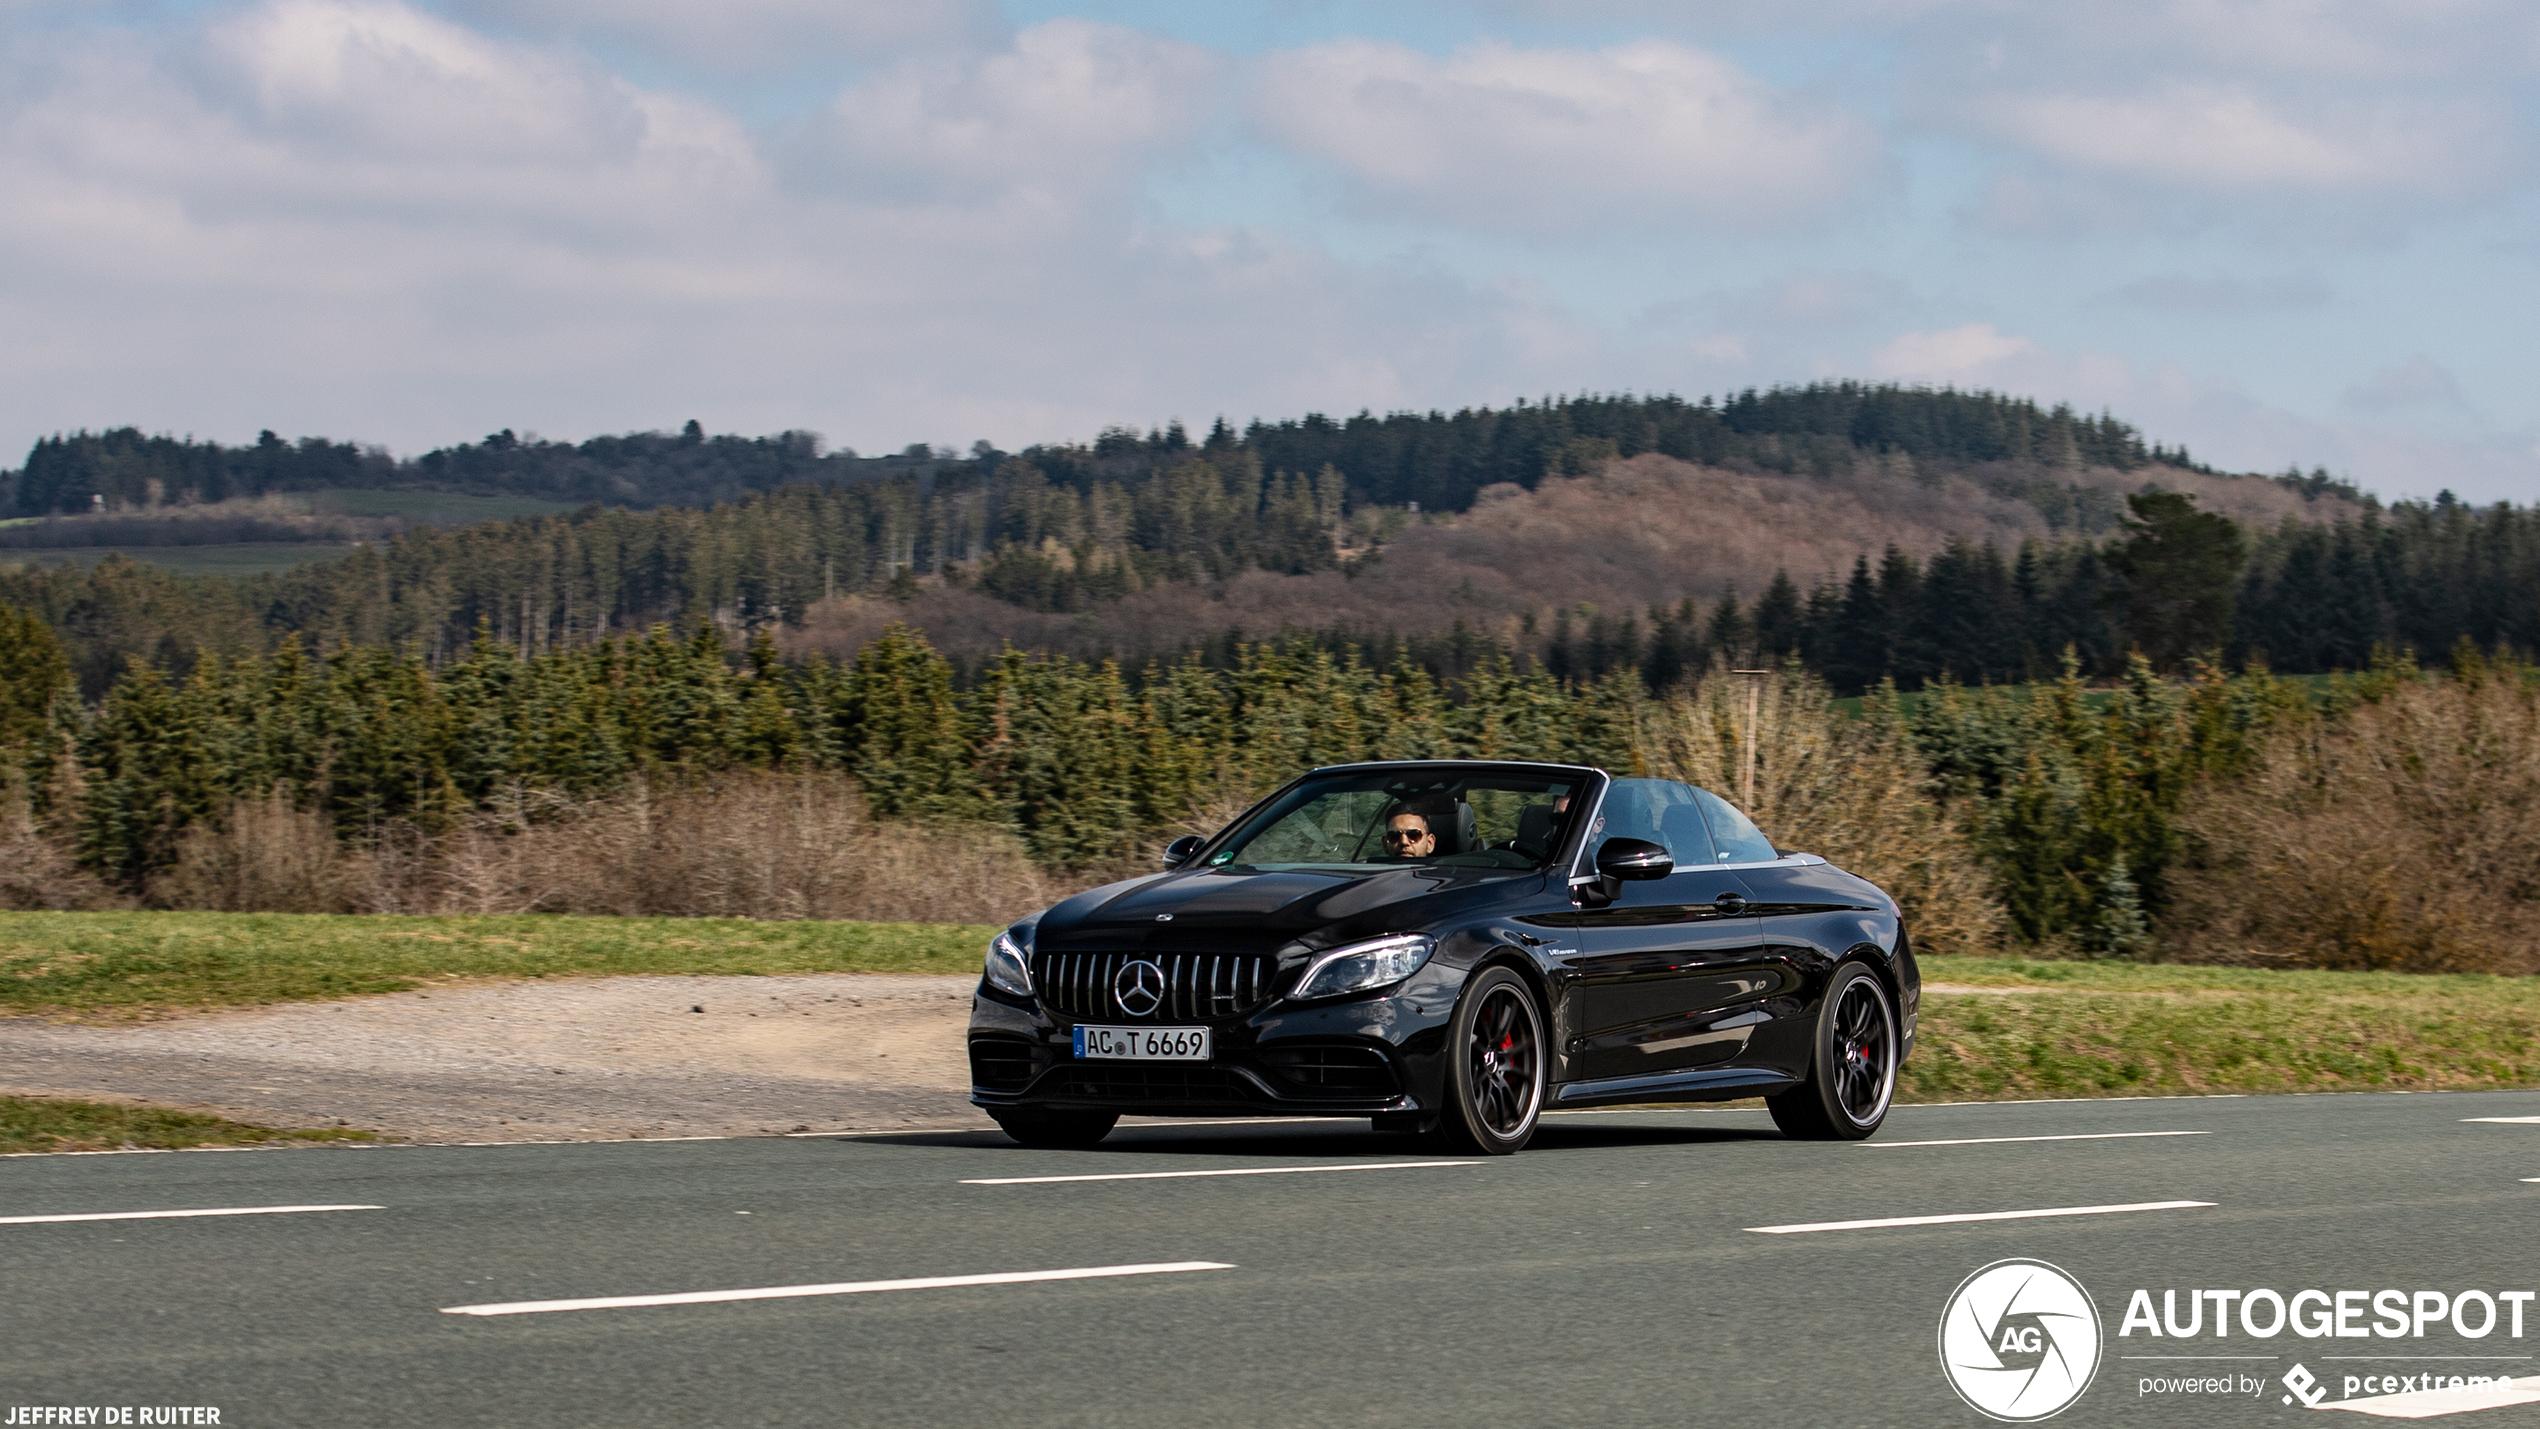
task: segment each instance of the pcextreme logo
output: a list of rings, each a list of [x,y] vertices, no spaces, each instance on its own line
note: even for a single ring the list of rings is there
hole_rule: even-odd
[[[2054,1265],[2030,1259],[2006,1259],[1986,1265],[1962,1281],[1947,1302],[1939,1328],[1939,1354],[1950,1385],[1973,1409],[1995,1420],[2018,1423],[2048,1419],[2075,1403],[2089,1387],[2103,1354],[2101,1323],[2089,1295],[2075,1279]]]

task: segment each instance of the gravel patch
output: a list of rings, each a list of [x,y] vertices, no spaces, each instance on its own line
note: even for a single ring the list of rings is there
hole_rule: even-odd
[[[132,1026],[89,1027],[0,1018],[0,1091],[179,1106],[258,1123],[291,1126],[347,1124],[424,1142],[602,1139],[993,1125],[969,1103],[964,1038],[975,976],[822,974],[748,977],[631,977],[503,983],[205,1014]]]

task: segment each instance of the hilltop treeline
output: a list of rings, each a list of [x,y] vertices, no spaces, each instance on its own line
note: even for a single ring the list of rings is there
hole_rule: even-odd
[[[2093,466],[2132,471],[2155,463],[2191,466],[2187,451],[2146,446],[2136,429],[2106,414],[2095,417],[1989,392],[1960,392],[1846,381],[1741,392],[1721,401],[1675,397],[1586,396],[1457,411],[1254,422],[1239,432],[1221,421],[1195,444],[1178,424],[1145,435],[1114,428],[1090,446],[1043,447],[1022,454],[1054,479],[1083,491],[1126,475],[1172,466],[1193,454],[1244,453],[1271,471],[1344,473],[1355,501],[1438,510],[1465,510],[1483,488],[1505,481],[1532,488],[1547,475],[1581,475],[1600,460],[1655,452],[1695,464],[1823,476],[1867,455],[1896,455],[1948,469],[1992,462],[2024,462],[2062,471]]]
[[[1485,486],[1582,473],[1600,459],[1656,452],[1703,464],[1820,476],[1869,453],[1950,467],[2020,461],[2058,470],[2095,466],[2130,471],[2155,463],[2191,466],[2187,451],[2148,447],[2127,423],[2001,395],[1836,381],[1708,398],[1585,395],[1506,407],[1252,422],[1239,431],[1221,419],[1196,443],[1179,421],[1146,433],[1112,427],[1091,443],[1036,446],[1010,457],[979,441],[966,458],[918,444],[894,456],[864,459],[797,430],[759,438],[707,434],[692,420],[679,432],[596,437],[576,444],[522,437],[508,430],[399,461],[380,450],[311,436],[287,442],[268,430],[246,447],[144,434],[133,428],[60,435],[37,441],[21,471],[0,473],[0,504],[20,515],[87,511],[96,501],[128,507],[346,487],[411,487],[635,506],[708,505],[795,483],[863,481],[905,474],[923,480],[972,478],[1017,459],[1086,497],[1108,482],[1132,485],[1193,458],[1243,456],[1268,473],[1341,472],[1350,504],[1464,510]]]
[[[599,437],[578,444],[522,439],[509,430],[400,462],[382,449],[312,437],[287,442],[268,429],[250,446],[146,435],[131,427],[48,437],[35,443],[22,470],[0,473],[0,505],[20,516],[212,503],[240,497],[340,489],[415,488],[645,507],[677,503],[705,505],[792,483],[840,479],[853,471],[853,453],[830,459],[809,433],[789,432],[767,437],[707,436],[693,420],[681,434],[647,433]]]

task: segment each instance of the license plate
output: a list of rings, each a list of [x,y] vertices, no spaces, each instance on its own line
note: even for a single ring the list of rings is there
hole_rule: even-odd
[[[1078,1025],[1074,1030],[1074,1055],[1080,1059],[1169,1060],[1207,1061],[1211,1054],[1210,1029],[1203,1027],[1128,1028]]]

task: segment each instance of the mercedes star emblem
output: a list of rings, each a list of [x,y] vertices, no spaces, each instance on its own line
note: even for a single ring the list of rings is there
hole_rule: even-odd
[[[1114,1000],[1124,1014],[1135,1017],[1152,1015],[1164,1002],[1165,980],[1161,967],[1150,959],[1131,960],[1122,967],[1113,980]]]

